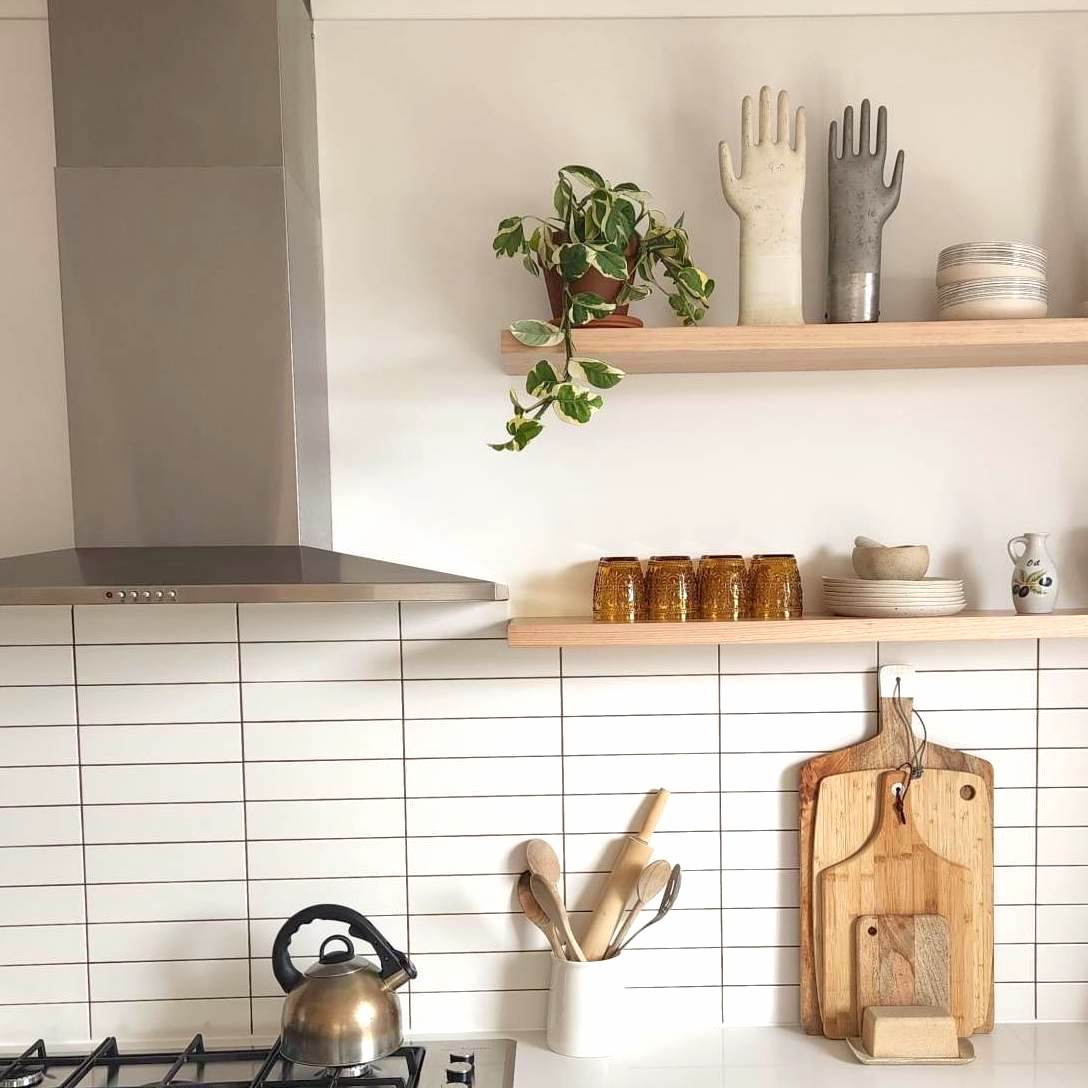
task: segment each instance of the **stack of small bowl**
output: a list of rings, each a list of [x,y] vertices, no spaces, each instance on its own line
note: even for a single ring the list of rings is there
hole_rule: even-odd
[[[939,255],[936,279],[938,318],[948,320],[1040,318],[1047,316],[1047,255],[1042,248],[1026,243],[991,241],[959,244],[945,248]]]

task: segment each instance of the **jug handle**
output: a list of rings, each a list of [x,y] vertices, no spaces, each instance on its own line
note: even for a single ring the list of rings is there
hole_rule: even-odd
[[[1027,549],[1027,539],[1023,536],[1018,536],[1009,540],[1007,547],[1009,556],[1015,566],[1023,557]],[[1013,547],[1017,544],[1022,544],[1025,550],[1018,555],[1014,552]]]
[[[401,973],[406,976],[405,981],[416,977],[417,970],[405,953],[397,951],[365,916],[351,908],[334,904],[317,904],[295,913],[283,924],[275,939],[272,955],[272,966],[277,981],[285,992],[289,992],[300,984],[304,976],[294,965],[288,952],[292,936],[303,926],[317,920],[339,921],[348,925],[350,934],[370,944],[378,954],[383,982]]]

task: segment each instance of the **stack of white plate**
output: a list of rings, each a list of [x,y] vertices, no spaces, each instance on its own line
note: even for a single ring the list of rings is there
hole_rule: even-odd
[[[966,605],[963,582],[957,579],[929,578],[917,580],[876,580],[824,577],[823,584],[825,601],[831,614],[856,617],[921,617],[953,615],[963,610]]]
[[[952,245],[941,251],[937,266],[938,316],[943,319],[959,320],[970,319],[1032,318],[1046,317],[1048,304],[1047,273],[1047,254],[1041,247],[1025,243],[993,241]]]

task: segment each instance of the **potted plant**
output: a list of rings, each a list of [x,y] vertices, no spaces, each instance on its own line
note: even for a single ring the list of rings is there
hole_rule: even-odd
[[[562,422],[585,424],[604,402],[596,390],[611,388],[621,380],[624,373],[603,360],[575,355],[572,329],[589,325],[642,325],[627,314],[628,303],[646,298],[654,287],[664,291],[675,314],[684,325],[695,325],[705,314],[715,283],[691,262],[690,245],[682,214],[672,225],[650,205],[651,196],[629,181],[613,186],[593,169],[572,164],[559,170],[553,200],[556,215],[545,218],[515,216],[501,220],[492,246],[497,256],[519,257],[531,275],[544,277],[552,307],[552,321],[530,319],[514,322],[509,330],[520,343],[539,348],[564,345],[564,361],[560,370],[545,358],[536,363],[526,379],[526,393],[535,400],[523,405],[516,391],[509,392],[514,414],[506,424],[507,441],[491,444],[495,450],[520,451],[544,429],[541,418],[550,406]],[[657,275],[668,281],[663,287]]]

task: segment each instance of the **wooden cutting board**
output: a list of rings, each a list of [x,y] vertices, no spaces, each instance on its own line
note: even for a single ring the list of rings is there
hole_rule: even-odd
[[[811,869],[817,793],[821,780],[831,775],[858,770],[881,770],[899,766],[907,757],[906,730],[899,719],[892,696],[897,669],[894,665],[880,669],[880,687],[878,731],[875,736],[859,743],[812,758],[801,766],[799,788],[800,844],[800,1018],[804,1030],[811,1034],[822,1034],[813,949],[813,886]],[[923,767],[942,768],[978,774],[988,786],[992,818],[993,767],[986,760],[929,742],[924,754]],[[993,1025],[993,1004],[991,995],[985,1020],[976,1030],[990,1031]],[[900,701],[906,718],[910,720],[912,700],[907,692]]]
[[[933,768],[911,783],[912,812],[922,840],[934,851],[951,862],[965,866],[971,874],[971,900],[975,922],[971,936],[975,1002],[974,1020],[970,1031],[986,1030],[992,1007],[993,987],[993,838],[989,790],[981,776]],[[822,907],[819,874],[829,866],[857,852],[873,834],[879,815],[882,771],[858,771],[826,777],[820,784],[817,798],[811,867],[813,884],[812,911],[812,949],[817,968],[816,989],[822,1000],[824,982],[818,966],[822,961]]]
[[[949,1005],[949,930],[947,920],[938,915],[868,915],[857,918],[855,933],[856,1008],[861,1016],[868,1007],[897,1006],[928,1006],[947,1009]]]
[[[949,1009],[961,1037],[971,1033],[975,1018],[972,880],[971,871],[940,856],[926,845],[913,818],[913,794],[905,796],[902,820],[895,804],[896,790],[902,786],[903,772],[891,771],[881,776],[879,822],[876,831],[856,854],[825,869],[818,879],[823,909],[823,926],[821,1010],[824,1034],[832,1039],[858,1035],[861,1024],[856,1002],[854,945],[857,918],[874,914],[939,914],[949,922]]]

